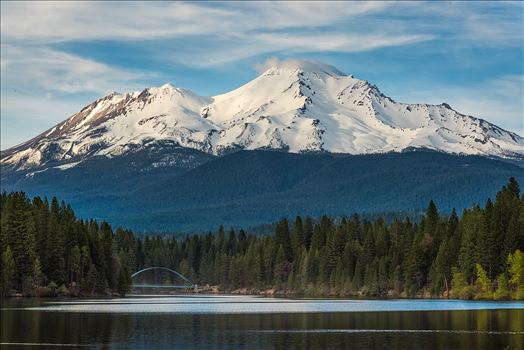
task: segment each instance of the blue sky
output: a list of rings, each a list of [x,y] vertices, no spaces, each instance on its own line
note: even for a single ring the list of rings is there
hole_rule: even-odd
[[[190,89],[201,95],[213,95],[231,90],[254,78],[267,60],[293,58],[318,60],[335,66],[342,71],[375,84],[387,95],[401,102],[439,103],[447,102],[460,112],[484,118],[523,136],[524,34],[524,4],[520,2],[259,2],[175,2],[9,2],[1,1],[1,149],[11,147],[32,137],[68,117],[95,99],[112,91],[127,92],[167,83]]]

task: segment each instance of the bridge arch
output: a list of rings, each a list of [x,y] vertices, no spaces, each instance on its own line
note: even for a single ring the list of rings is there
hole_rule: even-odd
[[[160,267],[154,266],[152,267],[148,267],[140,270],[132,274],[131,277],[132,279],[136,277],[145,272],[153,270],[161,270],[170,272],[174,274],[183,280],[184,284],[180,286],[166,286],[169,288],[193,288],[197,286],[186,277],[180,273],[172,269],[165,267]],[[166,287],[164,286],[149,285],[141,284],[133,284],[134,287],[148,287],[152,288],[161,287]]]

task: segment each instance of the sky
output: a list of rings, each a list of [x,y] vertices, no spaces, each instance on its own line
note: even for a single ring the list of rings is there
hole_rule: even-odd
[[[80,110],[92,101],[113,91],[122,92],[136,91],[170,82],[175,86],[189,89],[200,95],[212,96],[234,89],[256,77],[266,62],[293,58],[319,61],[333,65],[344,72],[377,85],[383,93],[400,102],[415,103],[447,103],[460,112],[485,119],[524,136],[524,4],[520,2],[340,2],[152,2],[55,2],[1,1],[1,101],[1,150],[9,148],[33,137]]]

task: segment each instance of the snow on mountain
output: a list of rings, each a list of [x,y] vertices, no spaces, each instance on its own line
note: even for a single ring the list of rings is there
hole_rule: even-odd
[[[68,119],[27,142],[2,152],[2,166],[19,169],[82,161],[94,156],[112,157],[146,147],[151,143],[163,140],[175,142],[182,146],[214,154],[219,154],[238,149],[279,149],[291,152],[325,152],[359,154],[401,151],[410,148],[427,148],[450,153],[471,154],[520,159],[524,154],[524,137],[502,129],[486,121],[459,113],[446,104],[436,105],[399,103],[382,94],[376,86],[342,73],[332,66],[314,62],[293,60],[281,63],[268,69],[257,78],[233,91],[213,97],[201,97],[188,90],[176,88],[169,84],[156,88],[149,88],[139,92],[122,94],[112,93],[90,104]]]

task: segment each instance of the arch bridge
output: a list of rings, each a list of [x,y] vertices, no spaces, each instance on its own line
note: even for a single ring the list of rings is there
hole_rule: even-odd
[[[182,289],[193,289],[197,287],[197,285],[190,281],[187,277],[176,271],[172,269],[165,267],[147,267],[136,272],[131,275],[132,280],[134,288],[159,288]],[[182,282],[177,284],[171,283],[162,283],[158,284],[150,283],[142,281],[136,281],[136,278],[140,276],[144,273],[150,271],[158,272],[159,271],[163,272],[167,272],[172,275],[169,277],[178,277]]]

